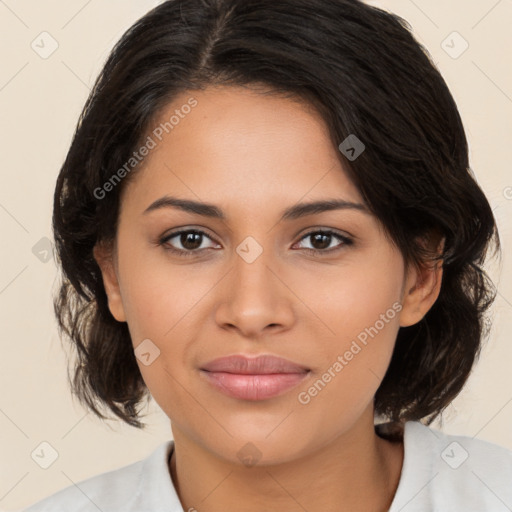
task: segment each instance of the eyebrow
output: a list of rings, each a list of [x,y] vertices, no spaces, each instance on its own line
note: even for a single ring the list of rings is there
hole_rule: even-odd
[[[318,201],[297,204],[286,209],[282,214],[281,221],[290,220],[294,220],[306,216],[333,210],[353,210],[365,213],[370,214],[368,209],[364,204],[338,199],[327,199]],[[186,212],[226,221],[226,216],[220,208],[212,204],[186,199],[182,199],[166,195],[156,200],[144,210],[143,215],[153,211],[165,208],[175,208]]]

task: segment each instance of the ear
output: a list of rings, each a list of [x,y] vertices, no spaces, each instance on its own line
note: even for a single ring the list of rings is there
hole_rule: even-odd
[[[404,327],[413,325],[419,322],[427,313],[438,298],[441,286],[443,270],[443,261],[439,260],[434,263],[430,263],[417,268],[413,264],[408,270],[404,283],[402,301],[402,309],[400,313],[400,327]],[[440,241],[437,237],[437,248],[436,252],[440,254],[444,246],[444,237]]]
[[[114,256],[115,251],[111,246],[107,246],[103,244],[96,244],[93,250],[94,257],[100,268],[106,293],[108,298],[108,304],[110,312],[117,321],[122,322],[126,321],[120,290],[117,269]]]

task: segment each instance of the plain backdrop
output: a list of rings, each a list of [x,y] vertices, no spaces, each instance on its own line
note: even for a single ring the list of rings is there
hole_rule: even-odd
[[[56,176],[67,152],[77,120],[92,85],[114,43],[133,22],[159,2],[147,0],[0,0],[0,111],[1,171],[0,206],[1,251],[0,272],[1,357],[0,369],[0,510],[16,510],[81,480],[144,458],[159,444],[172,437],[168,419],[153,401],[147,412],[148,430],[142,432],[116,421],[102,422],[89,414],[70,396],[66,375],[66,357],[57,334],[51,299],[58,271],[50,254],[52,197]],[[460,111],[469,141],[471,166],[494,211],[499,226],[503,250],[502,266],[488,264],[487,268],[499,291],[493,310],[492,334],[463,392],[433,426],[449,433],[474,436],[512,449],[512,382],[510,366],[512,359],[512,261],[510,253],[512,242],[512,122],[512,76],[509,58],[512,48],[512,0],[382,0],[367,2],[401,15],[412,25],[416,38],[428,49],[451,90]],[[48,447],[48,442],[59,457],[46,470],[34,461],[33,453]]]

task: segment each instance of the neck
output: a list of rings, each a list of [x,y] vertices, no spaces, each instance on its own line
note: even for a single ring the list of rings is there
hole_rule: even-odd
[[[329,510],[357,512],[370,510],[387,512],[391,504],[399,482],[403,459],[403,442],[393,442],[383,439],[376,434],[372,421],[363,432],[359,427],[349,430],[309,454],[280,464],[247,466],[224,459],[200,445],[173,426],[175,445],[170,461],[170,473],[184,510],[198,510],[205,512],[236,509],[245,512],[270,511],[277,510],[319,512]]]

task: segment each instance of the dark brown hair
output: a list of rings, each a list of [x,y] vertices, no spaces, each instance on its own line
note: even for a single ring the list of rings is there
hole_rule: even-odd
[[[365,144],[365,151],[352,161],[339,151],[339,157],[365,201],[403,255],[405,264],[426,265],[432,256],[421,243],[421,237],[437,234],[444,237],[442,286],[437,301],[419,323],[399,330],[392,361],[374,399],[376,413],[395,421],[425,419],[429,425],[460,392],[469,375],[489,329],[484,314],[495,298],[495,291],[482,266],[491,241],[499,252],[500,244],[491,208],[469,167],[467,142],[459,112],[446,84],[426,50],[414,38],[407,22],[398,16],[353,0],[169,0],[154,8],[131,27],[112,50],[83,109],[70,148],[57,180],[54,200],[53,227],[57,254],[64,274],[54,306],[60,328],[74,347],[73,375],[68,375],[74,395],[103,419],[102,406],[132,426],[144,428],[139,419],[141,401],[150,397],[136,362],[127,324],[116,321],[110,313],[100,270],[92,254],[95,243],[115,240],[121,191],[138,167],[100,198],[98,192],[143,142],[161,110],[179,93],[202,89],[211,85],[264,86],[270,93],[289,95],[315,107],[324,120],[336,147],[351,133]]]

